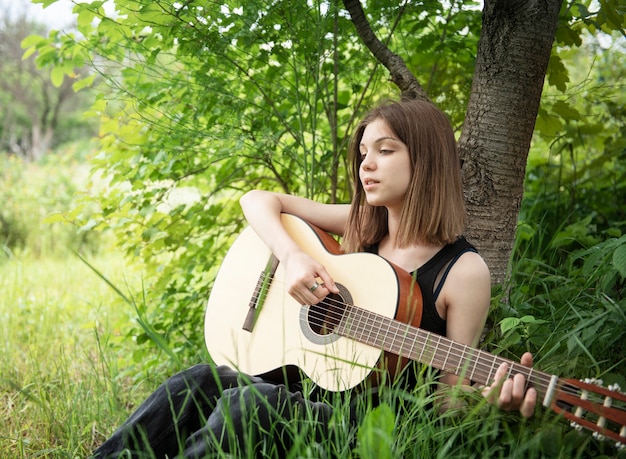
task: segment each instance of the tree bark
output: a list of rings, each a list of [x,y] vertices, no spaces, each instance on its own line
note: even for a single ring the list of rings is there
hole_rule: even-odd
[[[562,0],[485,0],[482,19],[483,27],[478,49],[473,84],[462,134],[459,141],[468,218],[467,236],[478,246],[491,270],[494,283],[501,283],[505,280],[516,230],[523,189],[528,153],[538,110],[547,67],[556,30]]]

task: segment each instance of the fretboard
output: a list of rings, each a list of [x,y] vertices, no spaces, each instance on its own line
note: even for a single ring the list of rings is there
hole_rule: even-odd
[[[502,363],[508,364],[508,377],[520,373],[525,376],[527,387],[534,386],[545,405],[549,405],[551,397],[558,380],[556,376],[541,372],[512,361],[466,345],[455,342],[445,337],[393,319],[353,306],[346,306],[341,320],[335,328],[335,333],[397,355],[426,364],[434,368],[466,378],[474,382],[485,385],[492,384],[497,370]]]

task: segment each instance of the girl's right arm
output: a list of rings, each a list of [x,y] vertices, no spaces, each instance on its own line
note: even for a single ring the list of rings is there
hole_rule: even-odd
[[[250,225],[258,235],[285,267],[288,292],[301,304],[315,304],[331,292],[338,292],[333,280],[324,267],[299,248],[282,225],[280,213],[291,213],[324,230],[342,236],[349,212],[349,205],[335,205],[323,204],[307,199],[295,196],[258,190],[254,190],[245,194],[240,201],[244,214]],[[324,283],[313,292],[309,289],[319,278]]]

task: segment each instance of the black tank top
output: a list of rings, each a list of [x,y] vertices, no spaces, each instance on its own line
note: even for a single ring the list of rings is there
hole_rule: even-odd
[[[435,305],[436,301],[451,268],[461,255],[469,251],[477,252],[476,248],[463,237],[461,237],[454,242],[445,246],[423,265],[410,274],[417,280],[420,287],[423,302],[422,311],[422,317],[419,328],[435,333],[446,336],[446,321],[440,317]],[[378,244],[366,249],[367,252],[378,253]]]

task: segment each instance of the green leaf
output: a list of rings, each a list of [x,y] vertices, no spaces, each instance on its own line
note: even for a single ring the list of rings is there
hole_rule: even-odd
[[[565,92],[567,88],[567,84],[569,81],[569,73],[560,57],[553,55],[549,61],[548,70],[548,78],[549,84],[555,86],[559,91]]]
[[[34,46],[32,46],[25,51],[22,57],[22,60],[26,60],[27,59],[37,51],[37,48]]]
[[[35,4],[40,4],[44,7],[42,8],[46,8],[51,5],[55,3],[56,3],[57,0],[30,0]]]
[[[94,12],[86,8],[84,8],[78,13],[77,22],[78,26],[81,27],[85,27],[91,25],[92,21],[94,20],[95,16]]]
[[[613,264],[622,277],[622,278],[626,278],[626,245],[622,245],[617,247],[613,254],[612,260]]]
[[[550,137],[555,137],[563,128],[563,124],[560,118],[555,116],[547,112],[543,109],[540,108],[536,123],[536,129],[541,132],[542,135]]]
[[[75,82],[73,86],[74,91],[78,91],[84,88],[89,87],[92,85],[96,77],[96,74],[92,74]]]
[[[577,109],[568,103],[564,101],[558,101],[553,104],[552,110],[558,114],[562,117],[567,120],[580,120],[581,118],[580,114]]]
[[[46,38],[39,35],[29,35],[21,41],[21,48],[24,48],[22,49],[33,47],[46,40]]]
[[[521,324],[521,320],[519,318],[511,317],[507,317],[509,318],[504,318],[500,323],[500,327],[503,334],[505,334],[510,331],[516,328]]]
[[[55,87],[60,87],[62,84],[64,79],[65,73],[63,67],[54,67],[51,72],[51,80],[52,82]]]
[[[364,459],[368,458],[375,459],[385,459],[394,457],[393,452],[393,438],[392,434],[395,426],[395,416],[391,408],[386,403],[382,403],[371,411],[367,413],[360,427],[357,435],[359,443],[359,457]]]

